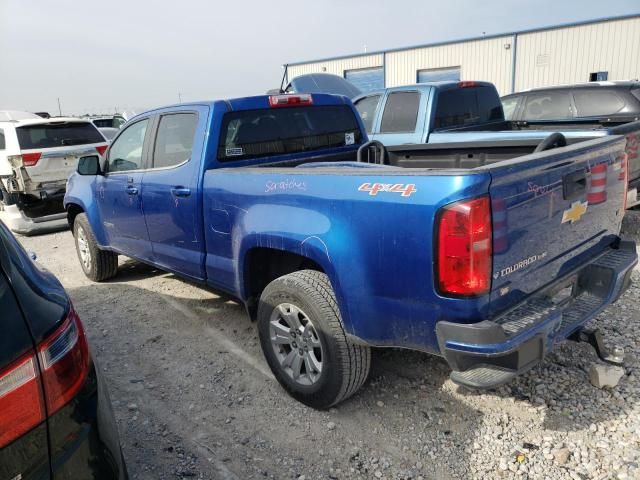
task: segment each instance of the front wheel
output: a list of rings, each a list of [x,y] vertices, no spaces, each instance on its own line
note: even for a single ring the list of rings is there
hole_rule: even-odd
[[[85,213],[81,213],[75,218],[73,226],[73,232],[75,240],[77,254],[84,273],[91,281],[100,282],[106,280],[116,275],[118,266],[118,257],[116,253],[100,249],[96,241]]]
[[[279,383],[298,401],[317,409],[326,409],[344,400],[354,394],[366,380],[370,366],[371,355],[368,347],[356,345],[349,342],[342,325],[341,318],[333,290],[327,276],[323,273],[311,270],[302,270],[276,279],[267,286],[261,297],[258,310],[258,327],[261,344],[266,360]]]

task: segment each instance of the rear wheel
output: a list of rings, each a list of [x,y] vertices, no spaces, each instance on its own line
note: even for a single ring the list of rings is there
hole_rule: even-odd
[[[93,281],[100,282],[116,276],[118,264],[118,257],[115,253],[101,249],[98,245],[96,241],[85,213],[76,216],[73,227],[73,232],[75,240],[77,253],[83,271],[87,277]]]
[[[354,394],[366,380],[370,366],[370,348],[349,343],[344,331],[334,293],[327,276],[323,273],[311,270],[304,270],[278,278],[268,285],[261,296],[258,312],[258,325],[261,344],[266,359],[277,380],[295,399],[314,408],[326,409],[344,400]]]

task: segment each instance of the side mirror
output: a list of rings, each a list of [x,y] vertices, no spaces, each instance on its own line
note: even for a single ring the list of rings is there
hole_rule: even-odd
[[[80,158],[78,162],[77,171],[78,174],[88,176],[93,175],[93,176],[101,174],[100,165],[100,159],[98,155],[88,155]]]

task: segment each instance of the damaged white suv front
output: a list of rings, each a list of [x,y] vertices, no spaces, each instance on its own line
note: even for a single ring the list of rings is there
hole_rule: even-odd
[[[78,159],[83,156],[97,153],[101,154],[107,149],[107,143],[104,137],[90,121],[74,118],[59,117],[46,119],[24,112],[0,112],[0,218],[15,232],[27,234],[66,226],[66,217],[62,204],[68,177],[76,170]]]

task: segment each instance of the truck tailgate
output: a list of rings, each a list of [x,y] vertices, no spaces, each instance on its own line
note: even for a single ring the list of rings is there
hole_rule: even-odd
[[[603,252],[617,239],[624,211],[624,198],[626,178],[623,162],[625,146],[625,137],[615,136],[578,143],[568,147],[541,152],[488,166],[492,178],[490,189],[493,225],[493,279],[491,293],[491,314],[495,315],[516,304],[525,297],[560,277],[567,276],[567,287],[557,293],[560,302],[562,295],[570,295],[575,286],[571,284],[571,273],[585,261]]]

